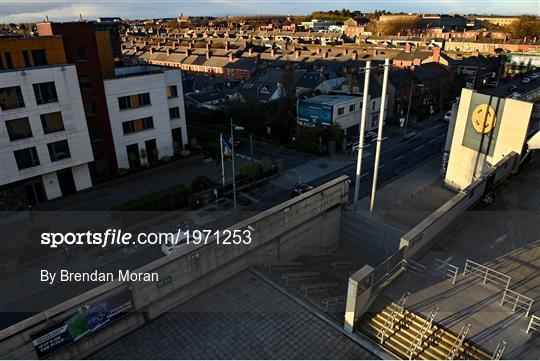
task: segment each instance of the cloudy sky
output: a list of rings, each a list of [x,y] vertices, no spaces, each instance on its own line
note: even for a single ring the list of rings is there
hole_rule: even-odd
[[[182,13],[186,15],[209,15],[213,16],[255,14],[279,14],[292,15],[307,14],[317,10],[328,10],[346,8],[353,10],[370,11],[381,9],[392,11],[444,13],[513,14],[525,13],[538,15],[540,11],[539,0],[380,0],[376,1],[352,0],[347,1],[333,0],[199,0],[90,0],[77,0],[73,1],[61,0],[0,0],[0,22],[5,23],[9,22],[42,21],[47,14],[51,21],[65,21],[78,19],[80,14],[86,19],[93,19],[99,16],[117,16],[131,19],[142,18],[174,17]]]

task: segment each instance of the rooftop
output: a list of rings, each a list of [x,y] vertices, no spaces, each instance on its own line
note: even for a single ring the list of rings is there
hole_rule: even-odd
[[[317,104],[331,105],[335,105],[354,100],[360,99],[360,97],[343,95],[319,95],[314,97],[302,100],[302,102]]]

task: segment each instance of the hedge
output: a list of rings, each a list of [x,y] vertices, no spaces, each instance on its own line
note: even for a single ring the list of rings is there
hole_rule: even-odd
[[[111,211],[166,211],[179,209],[187,205],[190,194],[189,188],[183,184],[179,184],[166,189],[162,191],[156,192],[137,198],[128,201],[111,208]]]

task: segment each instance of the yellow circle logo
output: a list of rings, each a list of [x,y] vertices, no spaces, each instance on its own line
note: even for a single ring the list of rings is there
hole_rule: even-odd
[[[476,107],[473,112],[471,117],[471,121],[474,128],[478,133],[485,134],[491,132],[495,128],[496,122],[496,114],[494,109],[490,105],[486,104],[481,104]]]

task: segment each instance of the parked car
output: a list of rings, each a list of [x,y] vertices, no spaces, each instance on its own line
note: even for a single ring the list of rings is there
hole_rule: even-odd
[[[515,85],[510,86],[507,90],[507,93],[510,94],[516,91],[517,90],[517,86]]]
[[[531,78],[527,77],[526,77],[522,79],[522,83],[525,84],[529,83],[531,82]]]
[[[292,197],[294,197],[298,196],[315,188],[315,187],[309,184],[303,183],[298,183],[294,188],[292,192]]]
[[[165,255],[169,255],[173,253],[178,252],[180,248],[185,247],[187,238],[186,234],[182,231],[179,235],[177,234],[169,234],[165,242],[161,246],[162,251]]]
[[[368,144],[374,141],[377,137],[377,133],[373,132],[369,132],[365,134],[364,139],[364,144]]]
[[[516,92],[512,93],[509,97],[510,98],[516,99],[520,97],[522,94],[518,92]]]
[[[443,120],[447,122],[450,122],[452,115],[452,111],[450,110],[446,112],[443,117]]]

